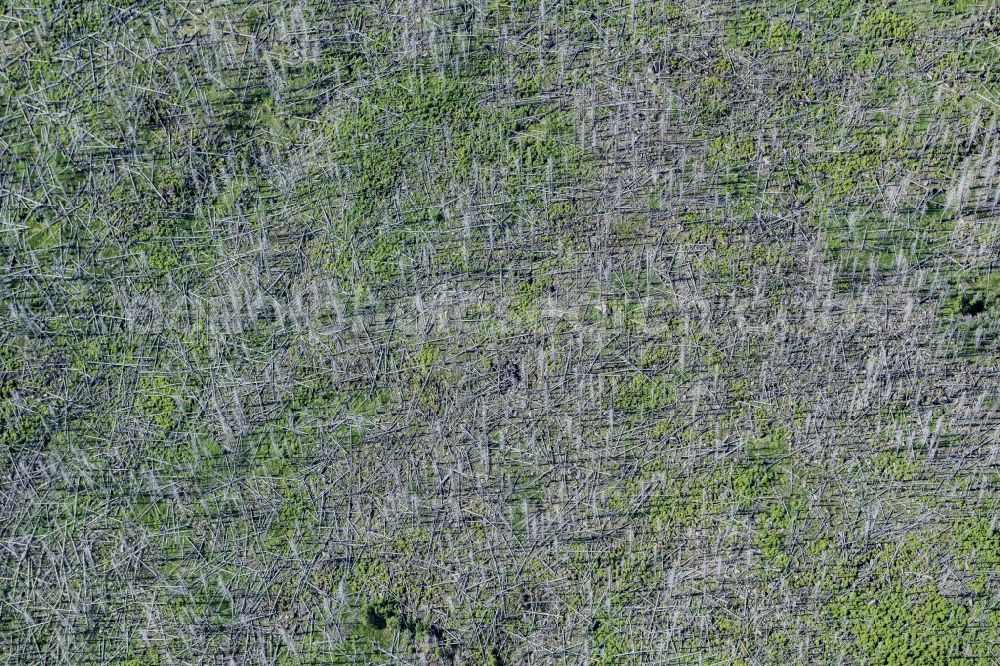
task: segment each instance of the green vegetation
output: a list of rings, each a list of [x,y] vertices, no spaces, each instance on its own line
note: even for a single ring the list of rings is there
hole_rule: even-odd
[[[28,0],[4,5],[0,29],[0,663],[21,664],[647,664],[955,664],[1000,662],[1000,550],[996,463],[998,324],[1000,17],[994,4],[972,0],[775,2],[564,0],[210,3]]]

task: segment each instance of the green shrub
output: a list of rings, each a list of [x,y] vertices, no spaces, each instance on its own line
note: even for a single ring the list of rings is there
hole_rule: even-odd
[[[916,26],[910,19],[902,17],[897,13],[887,10],[879,10],[867,17],[860,27],[861,36],[871,40],[892,42],[911,40],[916,33]]]

